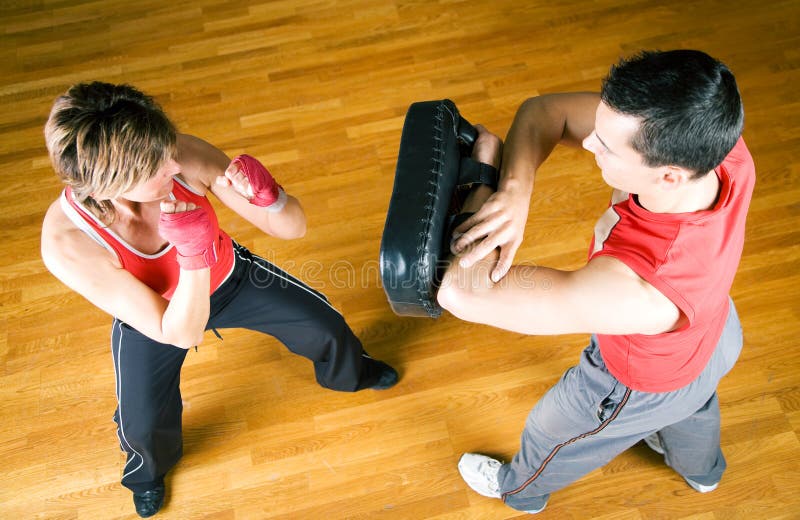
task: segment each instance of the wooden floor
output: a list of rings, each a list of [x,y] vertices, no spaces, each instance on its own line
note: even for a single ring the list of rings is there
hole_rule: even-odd
[[[61,191],[47,159],[41,131],[52,100],[74,82],[93,79],[131,83],[156,96],[182,131],[204,137],[232,155],[246,151],[262,159],[290,192],[302,199],[311,223],[305,239],[284,243],[261,235],[227,211],[219,211],[225,228],[240,241],[328,294],[373,355],[397,366],[403,378],[394,390],[339,394],[317,387],[308,361],[289,355],[277,341],[241,331],[223,331],[224,342],[209,334],[197,352],[191,352],[183,372],[185,456],[170,476],[168,502],[159,519],[498,519],[523,517],[499,502],[472,493],[457,475],[456,462],[463,451],[482,451],[507,459],[515,453],[526,414],[539,398],[577,358],[587,336],[527,337],[460,322],[449,315],[437,320],[401,318],[391,313],[379,280],[377,258],[404,114],[410,102],[450,97],[468,119],[505,136],[517,106],[530,95],[565,90],[596,90],[610,63],[641,48],[700,48],[725,61],[737,75],[746,110],[745,135],[760,173],[749,217],[745,252],[733,290],[745,330],[745,348],[737,366],[720,386],[723,449],[730,465],[717,492],[698,495],[642,444],[552,496],[543,519],[800,519],[800,324],[800,93],[800,5],[795,1],[672,1],[384,0],[136,0],[22,0],[0,2],[0,407],[0,519],[135,519],[130,493],[119,484],[123,463],[111,418],[115,404],[108,317],[60,284],[43,268],[38,249],[40,224],[46,207]],[[583,263],[595,219],[603,212],[609,195],[590,153],[560,150],[542,170],[519,260],[571,269]]]

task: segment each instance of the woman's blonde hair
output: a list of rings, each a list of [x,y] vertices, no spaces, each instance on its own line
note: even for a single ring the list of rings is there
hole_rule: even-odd
[[[114,220],[114,210],[110,200],[153,177],[164,162],[176,155],[176,129],[158,104],[150,97],[131,86],[93,82],[74,85],[54,102],[44,131],[46,143],[54,170],[64,183],[70,186],[77,199],[107,224]]]

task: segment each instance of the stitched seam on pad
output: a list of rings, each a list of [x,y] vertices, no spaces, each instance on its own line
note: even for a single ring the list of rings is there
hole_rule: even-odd
[[[425,220],[425,227],[421,235],[421,245],[418,249],[417,276],[418,283],[417,290],[419,301],[431,317],[437,317],[441,312],[429,300],[429,295],[425,285],[420,281],[426,279],[426,270],[432,270],[431,277],[435,276],[437,265],[431,266],[424,257],[429,245],[434,238],[432,234],[432,222],[434,205],[439,199],[439,189],[444,167],[444,103],[439,102],[435,116],[434,135],[434,147],[432,151],[433,163],[430,171],[431,177],[429,181],[430,188],[427,194],[429,198],[425,208],[427,212]]]

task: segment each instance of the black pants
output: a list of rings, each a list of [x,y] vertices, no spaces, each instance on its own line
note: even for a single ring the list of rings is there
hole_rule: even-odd
[[[286,345],[289,350],[313,361],[317,383],[324,387],[341,391],[355,391],[361,389],[362,360],[366,357],[361,344],[340,315],[324,296],[265,260],[252,254],[244,247],[234,244],[235,264],[231,276],[211,295],[211,313],[206,329],[229,328],[244,328],[272,335]],[[122,484],[135,492],[144,492],[163,482],[164,475],[175,465],[182,455],[180,372],[187,350],[155,341],[115,318],[112,333],[112,352],[115,370],[118,407],[114,416],[121,447],[128,455],[122,478]]]

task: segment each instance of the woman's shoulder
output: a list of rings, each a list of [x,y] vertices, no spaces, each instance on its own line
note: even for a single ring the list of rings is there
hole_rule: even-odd
[[[90,237],[75,223],[68,217],[64,209],[62,201],[60,197],[51,204],[45,214],[42,225],[41,238],[41,254],[46,267],[57,276],[61,277],[58,273],[68,272],[78,265],[86,265],[98,261],[106,261],[114,265],[119,265],[117,257]]]
[[[228,156],[218,148],[200,138],[186,134],[178,134],[177,139],[177,146],[178,154],[177,161],[181,167],[181,178],[192,188],[198,192],[204,193],[210,188],[217,177],[223,175],[225,170],[230,163]]]
[[[62,206],[63,193],[60,197],[51,203],[46,212],[42,224],[42,232],[41,232],[43,248],[46,242],[48,246],[58,244],[62,235],[67,234],[74,230],[78,230],[78,228],[67,216]]]

